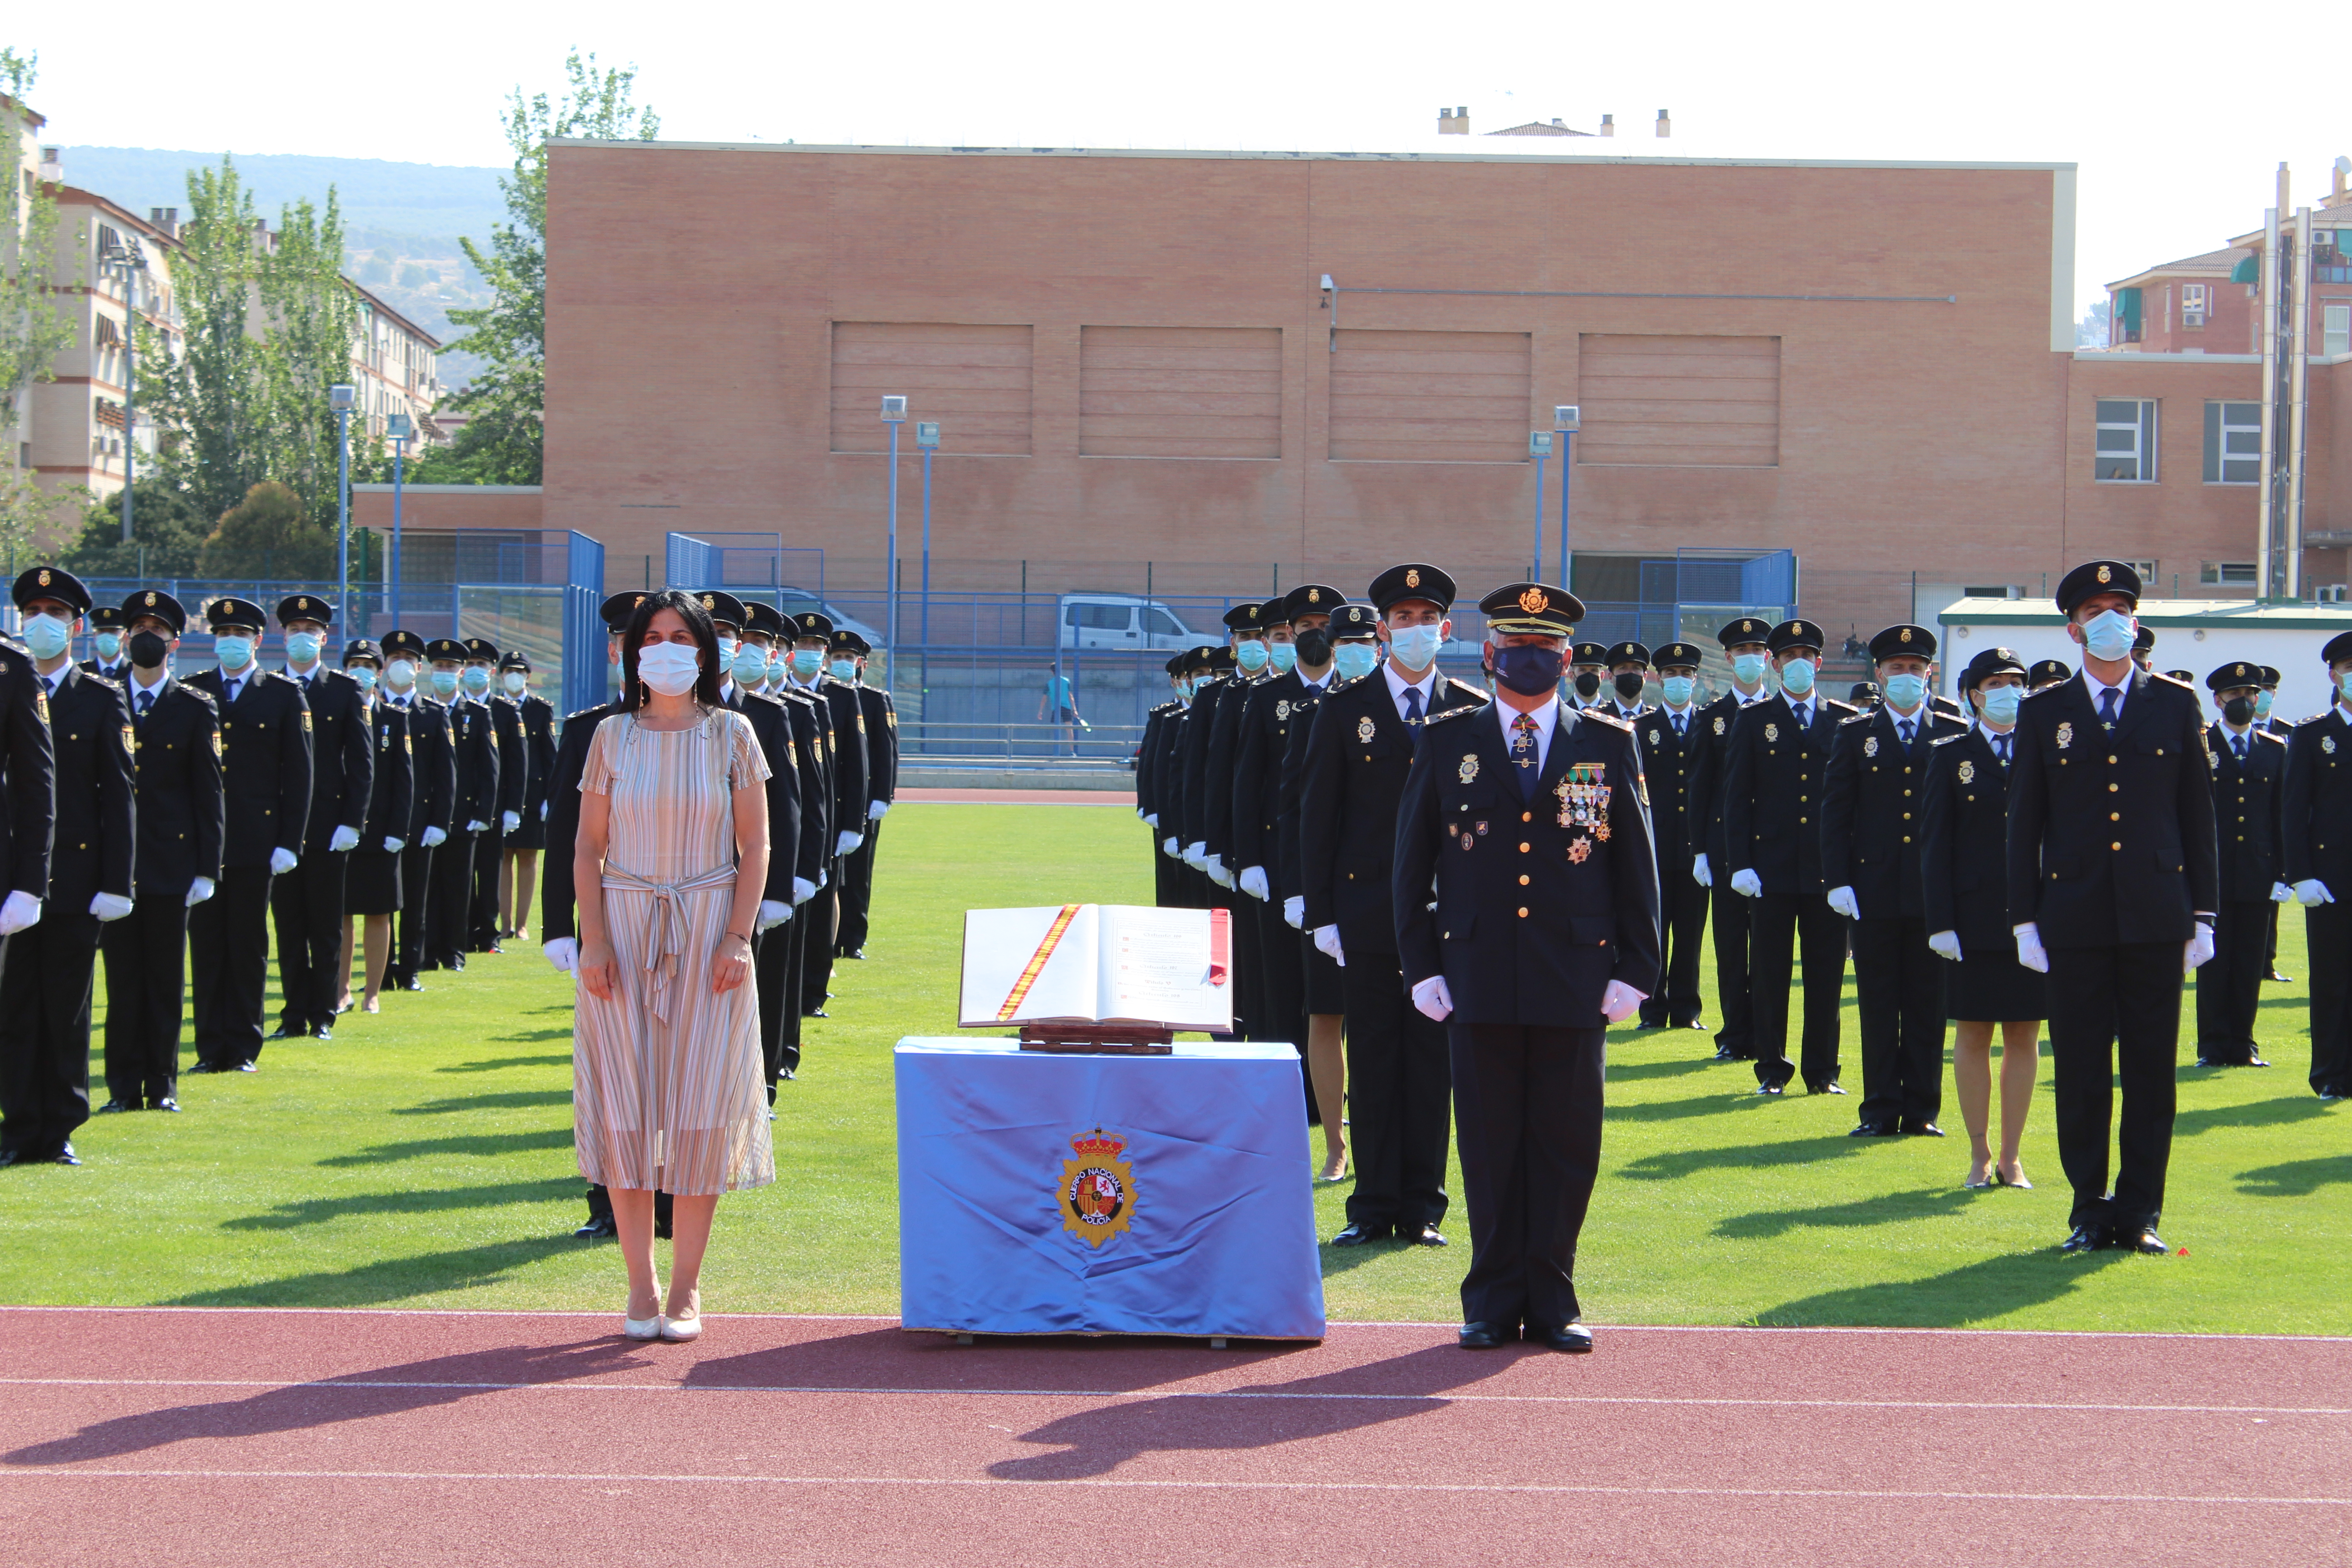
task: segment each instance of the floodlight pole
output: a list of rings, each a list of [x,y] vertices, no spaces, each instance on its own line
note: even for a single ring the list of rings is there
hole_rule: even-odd
[[[1544,475],[1546,460],[1551,449],[1553,437],[1549,431],[1533,431],[1528,437],[1528,450],[1534,463],[1536,479],[1533,537],[1529,579],[1540,578],[1544,514]]]
[[[907,415],[908,400],[903,395],[882,397],[880,416],[889,428],[887,500],[887,542],[886,564],[887,632],[890,656],[886,669],[886,689],[895,691],[896,653],[898,648],[898,479],[899,428]]]
[[[1557,583],[1559,587],[1573,591],[1570,576],[1570,514],[1573,468],[1573,442],[1580,427],[1580,411],[1579,405],[1555,405],[1555,432],[1559,438],[1562,464],[1559,550],[1559,572]]]

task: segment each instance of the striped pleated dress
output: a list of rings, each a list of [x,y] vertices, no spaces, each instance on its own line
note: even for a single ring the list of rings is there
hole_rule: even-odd
[[[763,1185],[773,1181],[773,1156],[763,1088],[756,985],[752,978],[723,994],[712,992],[710,969],[733,904],[736,851],[730,792],[768,778],[768,769],[748,721],[725,709],[705,709],[698,724],[677,732],[645,729],[630,712],[605,718],[592,741],[580,788],[610,797],[610,826],[602,882],[607,934],[619,967],[619,984],[609,1001],[576,985],[574,1115],[578,1163],[583,1177],[610,1187],[706,1195]]]

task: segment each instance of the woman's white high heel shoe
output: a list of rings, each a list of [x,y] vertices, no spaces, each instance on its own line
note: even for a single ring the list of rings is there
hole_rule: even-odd
[[[673,1319],[666,1315],[659,1319],[659,1337],[668,1342],[683,1342],[691,1341],[698,1337],[704,1328],[698,1311],[694,1317],[683,1320]]]
[[[625,1316],[623,1333],[625,1338],[634,1341],[652,1341],[660,1337],[664,1321],[659,1315],[643,1320]]]

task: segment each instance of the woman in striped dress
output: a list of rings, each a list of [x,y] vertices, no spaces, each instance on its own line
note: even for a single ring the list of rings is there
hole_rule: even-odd
[[[751,944],[769,854],[764,760],[747,721],[720,703],[718,641],[709,615],[693,596],[668,589],[639,603],[624,635],[622,710],[599,724],[584,767],[574,869],[581,944],[574,1064],[575,1145],[583,1175],[609,1188],[631,1290],[624,1331],[633,1338],[693,1339],[701,1330],[697,1284],[719,1194],[772,1182],[773,1162],[764,1094]],[[664,1301],[652,1253],[655,1192],[674,1194],[672,1282]]]

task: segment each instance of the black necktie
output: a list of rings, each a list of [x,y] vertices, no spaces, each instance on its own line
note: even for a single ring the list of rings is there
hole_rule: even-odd
[[[152,705],[154,695],[152,689],[142,689],[138,694],[134,713],[134,720],[143,721]]]
[[[2112,730],[2116,722],[2119,700],[2119,689],[2109,687],[2103,690],[2101,700],[2101,717],[2104,726]]]
[[[1810,728],[1810,710],[1808,704],[1800,702],[1795,709],[1798,726],[1801,730]]]
[[[2238,761],[2242,764],[2247,757],[2246,739],[2243,735],[2232,736],[2232,748]]]

